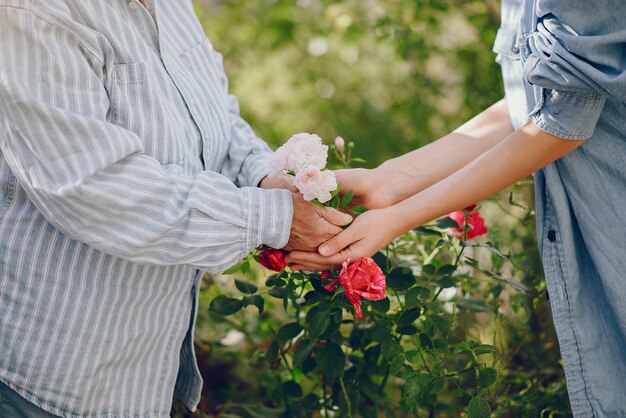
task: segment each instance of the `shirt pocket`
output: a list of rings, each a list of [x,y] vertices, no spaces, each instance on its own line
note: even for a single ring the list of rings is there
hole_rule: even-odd
[[[178,83],[181,87],[190,111],[202,137],[203,143],[204,157],[207,168],[221,167],[226,157],[232,139],[230,130],[231,120],[230,108],[231,103],[228,92],[228,81],[223,68],[223,60],[221,54],[215,51],[209,40],[205,38],[187,50],[177,54],[180,69]]]
[[[110,95],[110,106],[109,121],[117,125],[133,132],[142,140],[144,147],[143,153],[155,159],[164,165],[171,164],[183,165],[184,159],[184,135],[179,124],[173,120],[167,99],[151,75],[147,62],[139,62],[135,63],[128,63],[114,64],[112,70],[112,83]]]
[[[496,60],[500,65],[504,59],[516,61],[520,60],[520,51],[518,43],[518,36],[519,32],[517,27],[507,27],[503,26],[498,29],[492,50],[496,53]]]

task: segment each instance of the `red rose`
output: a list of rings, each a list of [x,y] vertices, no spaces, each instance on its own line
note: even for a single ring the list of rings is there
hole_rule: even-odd
[[[470,212],[468,216],[469,228],[466,239],[469,240],[487,234],[488,230],[485,225],[485,221],[478,210],[474,212]],[[460,228],[450,228],[451,234],[462,240],[465,229],[465,211],[456,211],[446,215],[454,220],[459,224]]]
[[[283,270],[287,265],[285,258],[287,252],[282,250],[270,248],[267,248],[259,252],[258,257],[258,262],[267,269],[279,272]]]
[[[386,284],[385,277],[382,271],[372,258],[363,258],[351,264],[349,259],[343,263],[343,267],[339,275],[340,283],[345,289],[346,296],[353,306],[356,318],[363,318],[360,297],[369,300],[383,300],[386,296]]]
[[[464,210],[470,212],[474,210],[475,208],[476,210],[477,205],[475,204],[471,204],[473,205],[470,205],[464,208]]]
[[[326,271],[323,271],[320,276],[322,287],[329,292],[332,292],[339,283],[339,278],[334,275],[330,272]]]

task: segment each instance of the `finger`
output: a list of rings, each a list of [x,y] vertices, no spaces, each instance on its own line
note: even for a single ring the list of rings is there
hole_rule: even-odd
[[[338,269],[348,257],[344,258],[344,254],[341,253],[331,257],[324,257],[315,252],[297,251],[293,251],[287,255],[285,261],[290,264],[299,265],[333,266]]]
[[[332,208],[321,208],[320,212],[323,219],[332,224],[339,227],[347,225],[352,222],[353,218],[349,215]]]
[[[349,227],[320,246],[318,250],[320,254],[325,257],[329,257],[339,253],[344,249],[349,250],[345,247],[347,247],[355,241],[356,241],[355,233]]]

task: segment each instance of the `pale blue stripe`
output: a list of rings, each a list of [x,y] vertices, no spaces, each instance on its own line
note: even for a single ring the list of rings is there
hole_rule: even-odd
[[[78,2],[67,0],[0,0],[0,145],[0,379],[31,402],[58,416],[167,417],[176,379],[183,401],[192,407],[198,402],[201,383],[192,353],[191,308],[196,295],[196,269],[221,272],[261,243],[280,247],[288,241],[291,216],[291,198],[287,191],[263,191],[255,188],[267,171],[268,148],[239,116],[237,100],[229,95],[220,55],[213,50],[193,12],[191,2],[156,1],[154,7],[159,33],[151,15],[144,8],[130,9],[128,1]]]

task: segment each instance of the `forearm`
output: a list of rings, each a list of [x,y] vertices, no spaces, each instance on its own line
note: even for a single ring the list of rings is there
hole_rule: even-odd
[[[409,153],[383,163],[379,168],[375,169],[376,175],[385,178],[385,187],[390,187],[394,202],[398,202],[416,194],[450,175],[502,141],[513,132],[505,98],[490,107],[451,133],[434,142]]]
[[[503,141],[451,175],[412,197],[388,209],[392,212],[390,218],[399,220],[396,228],[399,234],[445,214],[486,198],[534,172],[570,152],[582,143],[581,141],[562,139],[542,131],[532,123],[529,123],[509,136]]]

